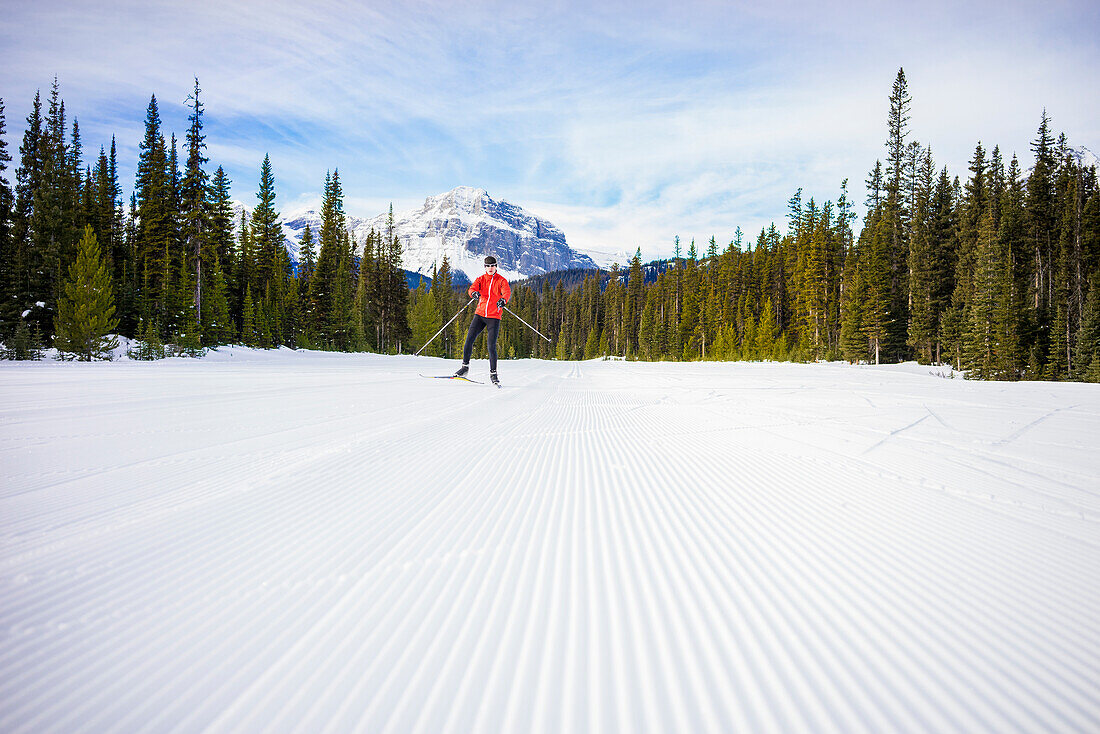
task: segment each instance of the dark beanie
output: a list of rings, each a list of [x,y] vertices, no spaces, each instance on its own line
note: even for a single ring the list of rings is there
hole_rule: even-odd
[[[484,264],[487,266],[492,265],[496,265],[497,261],[495,257],[491,255],[487,255],[484,260]]]

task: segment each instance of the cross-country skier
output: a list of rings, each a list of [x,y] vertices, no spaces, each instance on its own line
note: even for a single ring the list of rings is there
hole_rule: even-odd
[[[485,273],[477,278],[468,289],[468,295],[479,300],[478,305],[464,344],[462,366],[455,372],[455,377],[463,377],[468,373],[470,359],[474,342],[483,330],[487,330],[487,342],[490,364],[490,378],[493,384],[500,386],[497,374],[497,336],[504,307],[511,297],[510,286],[506,279],[497,273],[497,262],[494,256],[490,255],[484,258]]]

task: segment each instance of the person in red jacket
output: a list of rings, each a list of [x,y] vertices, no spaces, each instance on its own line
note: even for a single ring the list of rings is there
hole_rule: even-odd
[[[477,278],[468,289],[468,296],[478,299],[478,305],[464,344],[462,365],[455,373],[454,377],[463,377],[468,373],[470,359],[474,342],[483,330],[487,331],[487,341],[490,363],[490,379],[494,384],[499,385],[497,374],[497,340],[499,327],[504,307],[511,297],[510,285],[505,278],[497,273],[497,262],[495,257],[490,255],[484,259],[485,273]]]

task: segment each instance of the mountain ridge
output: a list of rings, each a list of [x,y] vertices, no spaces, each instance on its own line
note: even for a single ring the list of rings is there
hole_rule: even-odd
[[[505,200],[494,200],[484,188],[458,186],[450,191],[427,197],[419,209],[394,214],[394,231],[402,245],[403,267],[410,273],[430,276],[446,257],[459,281],[475,279],[482,272],[484,255],[491,254],[498,258],[500,273],[510,279],[521,279],[560,270],[597,268],[597,263],[591,257],[570,247],[563,232],[551,222]],[[300,240],[306,226],[310,226],[316,239],[320,226],[320,214],[313,208],[289,214],[280,219],[288,252],[293,262],[298,263]],[[347,226],[356,243],[363,242],[371,230],[382,232],[387,227],[388,211],[366,219],[344,212]],[[249,210],[240,202],[234,202],[235,217]]]

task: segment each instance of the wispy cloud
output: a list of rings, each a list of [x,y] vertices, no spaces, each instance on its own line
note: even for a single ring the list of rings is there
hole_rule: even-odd
[[[15,143],[35,88],[46,90],[55,73],[91,150],[117,133],[124,170],[132,171],[148,96],[157,93],[166,130],[186,130],[185,99],[196,74],[203,86],[211,166],[224,165],[234,182],[235,197],[251,200],[264,153],[271,154],[283,207],[297,206],[318,195],[327,169],[340,168],[349,208],[415,201],[460,184],[480,186],[553,219],[575,245],[613,251],[667,254],[673,238],[728,241],[738,225],[750,236],[772,220],[783,221],[786,199],[800,186],[808,197],[835,199],[845,177],[855,199],[862,200],[863,177],[883,153],[887,99],[896,68],[905,66],[913,95],[912,137],[932,145],[938,161],[960,175],[977,140],[1025,155],[1043,106],[1075,143],[1100,144],[1100,101],[1090,90],[1100,63],[1095,33],[1100,16],[1093,2],[1054,2],[1040,14],[1024,3],[805,3],[691,2],[673,7],[669,3],[341,2],[41,2],[10,8],[0,39],[10,143]]]

